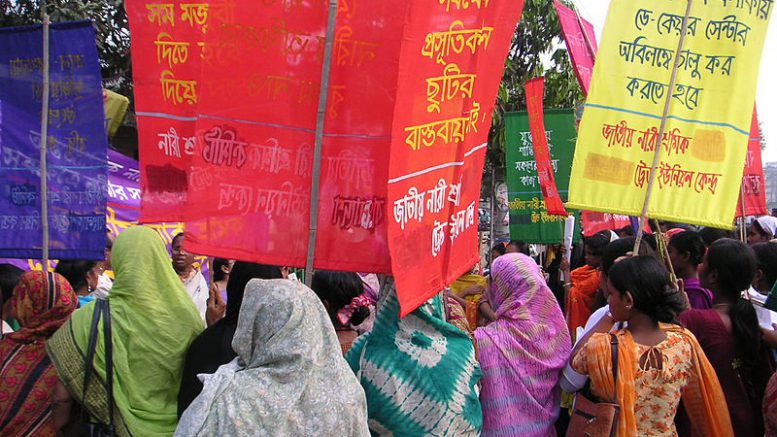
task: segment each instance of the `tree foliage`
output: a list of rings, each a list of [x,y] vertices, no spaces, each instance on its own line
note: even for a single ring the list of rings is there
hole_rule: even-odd
[[[131,64],[130,59],[130,39],[129,28],[123,0],[48,0],[45,6],[51,22],[58,22],[80,20],[92,20],[96,30],[96,40],[104,84],[108,88],[127,96],[132,96]],[[16,26],[41,23],[41,15],[40,0],[0,0],[0,27]]]
[[[545,76],[545,85],[544,108],[573,108],[583,101],[583,96],[561,36],[560,24],[552,0],[526,0],[522,17],[517,26],[505,64],[505,69],[498,93],[489,140],[489,144],[483,182],[484,193],[490,191],[491,176],[495,173],[500,174],[504,173],[505,163],[504,155],[505,139],[504,116],[506,112],[522,110],[526,109],[524,85],[527,80],[541,76]],[[574,7],[569,0],[562,0],[567,6]]]

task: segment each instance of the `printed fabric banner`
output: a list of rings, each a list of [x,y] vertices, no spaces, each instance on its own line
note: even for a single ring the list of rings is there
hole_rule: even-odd
[[[589,237],[603,230],[617,230],[625,227],[631,225],[630,217],[621,215],[587,211],[582,213],[581,214],[581,219],[584,237]]]
[[[49,216],[50,257],[57,259],[104,259],[106,221],[107,141],[103,109],[101,78],[93,26],[90,21],[51,24],[50,30],[50,84],[47,143],[48,212]],[[43,88],[42,67],[42,25],[0,29],[0,173],[0,257],[19,258],[42,258],[42,238],[40,160],[41,113]]]
[[[740,195],[744,194],[744,216],[752,216],[767,215],[768,211],[766,202],[764,173],[763,169],[760,131],[758,121],[757,112],[754,108],[753,114],[743,177],[742,182],[742,190]],[[743,217],[742,201],[741,198],[737,205],[737,217]]]
[[[181,221],[187,192],[188,170],[191,158],[195,151],[195,124],[198,103],[203,90],[199,82],[200,68],[204,59],[211,59],[214,55],[204,43],[210,20],[215,13],[227,13],[226,2],[184,2],[173,0],[164,3],[148,0],[127,0],[126,7],[132,40],[131,48],[136,116],[137,117],[142,196],[140,221],[146,222]]]
[[[530,80],[525,84],[525,88],[529,121],[533,142],[536,170],[546,208],[549,214],[554,215],[568,216],[558,192],[554,176],[555,172],[551,164],[547,138],[545,132],[543,113],[544,78],[536,78]]]
[[[438,2],[411,2],[399,60],[399,76],[389,169],[389,222],[388,233],[392,270],[395,274],[402,316],[407,314],[477,264],[479,257],[477,217],[481,178],[493,108],[508,48],[523,7],[523,1],[458,2],[449,0]]]
[[[506,159],[510,232],[511,238],[539,244],[558,244],[563,243],[565,216],[550,215],[545,206],[537,172],[528,112],[514,112],[505,114]],[[550,162],[553,168],[556,185],[561,199],[566,200],[576,135],[574,110],[569,109],[544,110],[545,133],[549,144]],[[575,232],[575,241],[579,241],[580,232]]]
[[[574,69],[577,78],[582,88],[584,95],[588,95],[597,49],[597,44],[593,27],[590,23],[578,16],[576,12],[566,6],[558,0],[554,0],[554,5],[557,12],[562,32]]]
[[[761,53],[773,1],[733,2],[714,0],[693,3],[682,48],[678,51],[687,2],[612,0],[581,125],[572,171],[568,207],[627,215],[640,215],[647,189],[655,147],[660,147],[660,158],[648,212],[650,218],[724,228],[732,228],[745,160]],[[659,138],[659,128],[666,99],[671,99],[664,137]],[[677,79],[673,89],[668,88],[675,59],[678,66]]]

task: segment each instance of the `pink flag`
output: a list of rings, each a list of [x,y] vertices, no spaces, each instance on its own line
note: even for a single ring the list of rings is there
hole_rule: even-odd
[[[584,95],[587,96],[593,70],[597,47],[593,26],[588,22],[579,17],[575,11],[567,7],[558,0],[554,0],[554,4],[558,14],[563,36],[565,40],[577,78],[581,85]]]

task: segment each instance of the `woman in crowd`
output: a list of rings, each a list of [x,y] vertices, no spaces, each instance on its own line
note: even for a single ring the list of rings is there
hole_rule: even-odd
[[[222,258],[214,258],[212,264],[212,280],[211,287],[217,291],[225,303],[228,302],[227,286],[232,269],[236,261]]]
[[[312,291],[300,283],[284,279],[268,280],[253,279],[247,285],[233,342],[237,358],[207,377],[202,392],[183,414],[175,435],[183,437],[206,436],[252,436],[261,435],[280,436],[369,437],[364,391],[342,357],[335,332],[324,307]]]
[[[597,302],[599,298],[601,257],[604,249],[610,241],[609,237],[602,234],[596,234],[585,239],[584,245],[586,265],[570,272],[569,264],[564,260],[561,265],[561,270],[568,281],[564,286],[568,291],[566,302],[567,316],[569,331],[574,339],[577,328],[584,326],[589,317],[597,308]]]
[[[185,354],[190,344],[204,326],[198,312],[170,264],[168,255],[163,242],[155,231],[147,227],[137,226],[128,229],[117,237],[112,252],[112,265],[116,278],[109,297],[112,328],[114,397],[115,407],[113,415],[117,436],[160,436],[173,434],[177,422],[176,403]],[[49,356],[56,367],[61,382],[73,398],[83,406],[91,417],[105,424],[109,422],[105,384],[105,349],[102,332],[98,336],[93,368],[95,377],[101,384],[90,383],[84,398],[84,360],[95,305],[88,305],[73,314],[72,318],[50,339],[46,346]]]
[[[57,373],[45,351],[45,343],[61,325],[65,323],[77,306],[77,298],[67,280],[59,274],[34,271],[23,274],[10,299],[11,314],[22,326],[17,332],[3,336],[0,345],[0,435],[5,437],[28,436],[55,436],[59,427],[67,421],[69,410],[56,403]]]
[[[200,374],[212,374],[222,365],[229,363],[237,356],[232,347],[232,343],[238,323],[238,317],[243,299],[246,286],[251,279],[278,279],[282,277],[281,269],[277,267],[237,261],[232,268],[226,290],[228,295],[226,313],[220,320],[203,331],[192,343],[187,353],[183,370],[183,375],[178,396],[178,416],[180,417],[186,409],[202,390],[202,383],[196,375]]]
[[[777,231],[777,218],[770,216],[763,216],[755,219],[749,228],[747,236],[747,244],[752,245],[761,242],[767,242],[775,238],[775,234]]]
[[[554,434],[554,423],[558,417],[561,393],[558,384],[561,372],[569,357],[571,342],[559,305],[544,281],[540,268],[531,258],[522,254],[506,254],[495,261],[491,274],[491,283],[486,291],[486,297],[497,318],[492,323],[475,331],[480,363],[483,370],[481,400],[483,411],[483,436],[545,436]]]
[[[345,358],[359,377],[366,393],[371,431],[376,435],[417,436],[424,435],[447,436],[479,436],[482,425],[481,406],[476,389],[481,372],[475,357],[473,344],[466,333],[444,321],[444,308],[440,295],[434,297],[400,320],[400,310],[392,277],[379,297],[376,321],[372,331],[358,338]]]
[[[752,301],[756,301],[761,305],[754,305],[759,324],[762,329],[769,331],[776,335],[773,324],[777,324],[777,313],[774,312],[762,306],[766,301],[777,280],[777,242],[769,242],[767,243],[757,243],[751,246],[756,257],[757,263],[757,269],[751,286],[748,290],[749,297]],[[777,345],[771,345],[771,347],[777,347]]]
[[[774,368],[774,364],[763,342],[755,311],[751,303],[741,297],[741,293],[751,285],[756,269],[756,260],[752,250],[742,242],[731,239],[721,239],[711,245],[699,269],[701,284],[711,290],[714,296],[712,309],[687,311],[680,315],[681,322],[695,335],[716,371],[725,394],[733,426],[737,436],[754,436],[764,434],[763,421],[760,410],[765,388]]]
[[[350,349],[351,345],[358,335],[357,327],[365,321],[370,315],[370,306],[374,303],[364,293],[364,285],[358,273],[347,272],[317,271],[313,277],[311,287],[321,300],[326,308],[337,334],[338,340],[344,354]]]
[[[14,289],[20,280],[24,272],[21,268],[8,263],[0,263],[0,292],[2,293],[0,296],[0,334],[3,335],[14,331],[19,328],[18,323],[11,315],[12,311],[10,302]]]
[[[61,260],[56,267],[55,272],[61,275],[67,279],[78,297],[79,308],[94,300],[92,293],[97,287],[100,275],[102,274],[102,266],[95,261],[81,260]]]
[[[627,322],[627,328],[616,331],[618,368],[617,381],[614,381],[610,329],[613,323],[605,318],[580,340],[583,345],[572,358],[572,365],[578,373],[590,375],[592,393],[601,400],[609,402],[615,400],[620,405],[617,437],[648,436],[675,436],[676,432],[673,422],[681,397],[693,420],[693,426],[699,436],[720,437],[733,435],[722,390],[714,371],[695,338],[690,332],[673,323],[678,312],[685,308],[685,299],[671,283],[668,273],[660,262],[652,257],[638,256],[617,262],[609,269],[609,291],[608,302],[612,319],[617,322]]]
[[[675,273],[678,278],[683,280],[683,287],[687,295],[691,308],[700,309],[708,309],[712,307],[712,292],[701,286],[697,269],[703,258],[706,251],[704,241],[698,233],[694,231],[685,231],[681,230],[670,238],[668,249],[669,258]]]

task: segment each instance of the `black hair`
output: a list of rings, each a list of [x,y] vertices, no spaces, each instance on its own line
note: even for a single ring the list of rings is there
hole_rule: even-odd
[[[338,311],[350,304],[353,299],[364,293],[364,286],[362,281],[358,274],[351,272],[316,271],[313,277],[311,287],[321,300],[327,304],[328,310],[333,324],[337,327],[341,326],[336,316]],[[359,326],[370,314],[370,309],[365,307],[356,308],[351,318],[351,326]]]
[[[229,265],[229,259],[221,258],[214,258],[212,264],[212,269],[213,281],[219,281],[223,280],[226,274],[221,268]]]
[[[586,249],[588,254],[594,256],[602,256],[605,248],[610,242],[609,230],[607,235],[600,233],[595,234],[589,237],[585,238],[584,245]]]
[[[751,247],[756,256],[757,264],[757,268],[761,270],[770,290],[777,281],[777,243],[763,242],[755,244]]]
[[[279,267],[239,261],[236,261],[232,268],[227,285],[227,307],[226,314],[222,321],[228,324],[237,324],[238,318],[244,295],[245,289],[249,281],[253,279],[281,279],[283,276]]]
[[[706,249],[704,241],[697,231],[686,230],[688,231],[679,232],[670,237],[669,246],[674,247],[680,254],[689,253],[689,261],[692,265],[697,266],[702,262]]]
[[[638,256],[631,257],[614,264],[610,269],[608,277],[614,289],[622,295],[630,293],[634,301],[634,308],[649,317],[654,322],[672,323],[676,321],[676,316],[686,308],[684,299],[671,281],[668,271],[658,259],[652,256]]]
[[[172,238],[171,242],[171,246],[175,244],[176,239],[177,239],[180,237],[185,237],[185,232],[179,232]]]
[[[731,233],[725,230],[709,227],[704,227],[698,232],[701,237],[704,241],[705,245],[709,246],[716,241],[723,238],[731,238]]]
[[[627,225],[615,231],[620,235],[623,234],[623,235],[630,236],[635,236],[635,232],[633,226],[631,225]]]
[[[635,237],[626,237],[614,241],[608,244],[605,248],[601,257],[601,262],[600,266],[603,274],[607,275],[609,270],[618,258],[625,256],[630,252],[632,252],[636,239]],[[655,252],[648,244],[641,244],[637,255],[644,256],[648,256],[657,257]]]
[[[520,253],[524,254],[528,256],[530,253],[529,245],[524,241],[522,240],[511,240],[508,244],[507,246],[513,246],[517,249],[518,253]]]
[[[0,288],[2,292],[2,303],[7,302],[13,294],[13,290],[18,283],[24,271],[20,268],[11,264],[5,263],[0,263]]]
[[[491,250],[492,252],[495,251],[499,253],[500,255],[504,255],[506,252],[506,248],[503,244],[499,243],[497,243],[497,244],[493,246]]]
[[[741,297],[741,292],[749,288],[756,272],[757,262],[753,250],[743,242],[733,239],[725,238],[716,241],[710,246],[707,253],[706,274],[716,273],[718,287],[712,290],[715,295],[721,296],[730,302],[729,315],[732,325],[733,335],[738,354],[741,358],[743,367],[739,373],[744,376],[753,375],[758,368],[762,352],[762,335],[755,310],[751,302]]]
[[[55,273],[62,275],[70,284],[73,290],[78,290],[83,287],[87,286],[87,275],[96,265],[96,261],[88,260],[60,260],[55,269]]]

